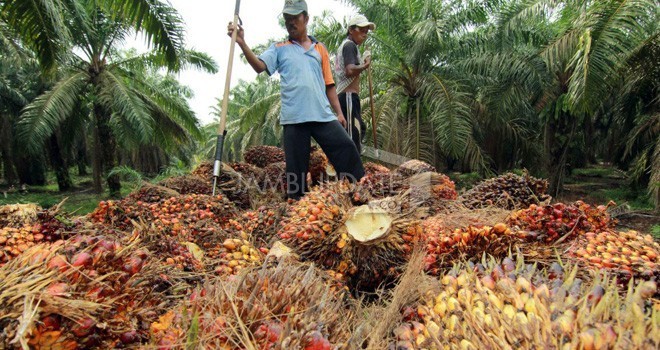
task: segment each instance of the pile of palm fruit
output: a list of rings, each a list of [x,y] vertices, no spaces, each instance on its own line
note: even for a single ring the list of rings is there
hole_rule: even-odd
[[[88,216],[72,217],[51,208],[0,206],[0,349],[216,348],[221,349],[475,349],[482,348],[639,349],[660,347],[660,295],[657,285],[660,245],[650,236],[633,231],[620,232],[608,213],[609,207],[581,203],[550,203],[543,180],[509,175],[489,180],[460,196],[451,180],[428,164],[414,159],[392,170],[374,163],[366,165],[367,174],[359,183],[337,182],[322,150],[312,148],[309,179],[315,186],[299,201],[285,201],[282,196],[286,187],[281,149],[258,146],[246,154],[245,161],[224,166],[215,197],[211,195],[212,165],[205,162],[189,175],[166,179],[155,185],[145,184],[122,200],[104,201]]]

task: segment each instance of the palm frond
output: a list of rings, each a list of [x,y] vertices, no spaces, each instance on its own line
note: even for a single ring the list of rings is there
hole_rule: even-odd
[[[466,149],[468,141],[471,137],[472,123],[470,106],[466,103],[467,95],[458,83],[444,79],[436,74],[432,76],[424,92],[425,99],[431,112],[429,118],[433,123],[436,130],[436,138],[443,152],[457,159],[462,157]]]
[[[64,16],[68,12],[63,2],[59,0],[5,0],[0,5],[0,18],[13,29],[27,46],[33,49],[42,65],[46,71],[52,72],[63,52],[63,47],[70,39],[70,34],[67,28]]]
[[[43,144],[44,141],[54,133],[63,121],[70,117],[84,95],[89,77],[86,72],[78,72],[67,76],[61,80],[50,90],[38,97],[23,110],[18,126],[18,130],[19,138],[25,141],[25,145],[29,151],[34,152],[38,151]]]
[[[572,110],[583,113],[592,113],[593,109],[609,90],[613,88],[613,77],[617,76],[617,71],[626,61],[628,57],[627,53],[631,51],[646,38],[644,27],[645,22],[649,20],[649,10],[657,6],[656,1],[636,0],[611,0],[596,2],[590,9],[585,20],[583,33],[580,38],[578,48],[570,64],[573,69],[569,87],[570,103]]]
[[[149,44],[153,45],[156,50],[165,54],[169,69],[176,69],[180,61],[179,56],[184,47],[183,28],[183,20],[172,6],[168,3],[158,0],[102,0],[101,2],[104,7],[118,19],[124,21],[133,27],[136,31],[144,33]]]
[[[100,85],[98,92],[98,97],[99,103],[104,106],[106,110],[112,113],[113,119],[119,119],[112,124],[117,128],[117,137],[122,139],[124,142],[135,141],[139,143],[146,143],[150,141],[153,135],[153,126],[149,111],[145,103],[140,99],[138,94],[131,88],[128,82],[129,79],[123,76],[119,70],[104,70],[99,76]]]

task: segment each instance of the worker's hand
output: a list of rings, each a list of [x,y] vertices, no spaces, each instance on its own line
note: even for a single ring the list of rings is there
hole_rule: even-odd
[[[362,66],[363,66],[365,70],[366,69],[370,67],[371,61],[371,56],[368,56],[364,58],[364,62]]]
[[[235,25],[231,22],[230,21],[227,27],[227,34],[230,38],[231,37],[236,27],[238,27],[238,32],[237,34],[236,41],[239,45],[244,43],[244,31],[241,25]]]
[[[345,128],[347,127],[347,122],[344,116],[342,115],[344,114],[339,114],[337,118],[341,125]]]

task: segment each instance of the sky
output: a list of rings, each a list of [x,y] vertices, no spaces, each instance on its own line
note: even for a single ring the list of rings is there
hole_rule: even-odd
[[[219,72],[215,74],[204,73],[191,70],[180,73],[178,77],[181,83],[191,88],[195,95],[189,102],[202,124],[207,124],[213,121],[214,117],[211,113],[211,106],[216,104],[216,98],[223,97],[231,38],[226,35],[227,24],[233,20],[235,0],[169,0],[183,18],[185,24],[187,48],[210,54],[220,67]],[[279,17],[285,0],[241,0],[240,15],[245,33],[245,39],[250,48],[265,42],[272,38],[282,38],[287,32],[279,26]],[[314,17],[319,15],[325,10],[330,10],[336,19],[341,20],[352,15],[351,8],[338,0],[307,0],[311,23]],[[251,81],[257,77],[251,67],[240,60],[241,49],[236,45],[231,78],[231,87],[235,87],[239,79]],[[128,46],[140,46],[133,43],[128,43]]]

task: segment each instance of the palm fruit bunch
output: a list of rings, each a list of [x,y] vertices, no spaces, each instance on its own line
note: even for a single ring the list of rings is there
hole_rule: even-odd
[[[35,232],[33,225],[26,225],[20,228],[5,227],[0,229],[0,267],[10,260],[18,256],[35,245],[46,242],[45,236],[37,231]]]
[[[405,177],[399,173],[393,172],[389,172],[385,173],[375,173],[366,175],[360,180],[358,189],[355,193],[354,203],[366,204],[370,199],[380,199],[401,194],[409,188]]]
[[[12,227],[17,228],[35,221],[37,216],[37,212],[41,209],[35,204],[12,204],[10,205],[4,205],[0,206],[0,227]]]
[[[484,253],[494,256],[501,256],[506,255],[516,239],[512,234],[510,229],[504,223],[499,223],[493,226],[470,226],[453,229],[443,228],[444,224],[436,218],[423,225],[425,229],[427,255],[424,257],[425,271],[430,274],[437,276],[445,269],[451,266],[458,259],[466,260],[473,259],[480,259]]]
[[[171,235],[184,237],[193,236],[216,230],[218,225],[223,225],[230,219],[236,217],[237,211],[233,204],[223,195],[210,196],[206,195],[189,194],[181,196],[172,197],[155,202],[133,201],[129,198],[119,201],[101,201],[98,208],[88,215],[93,222],[121,229],[127,229],[132,227],[133,223],[142,220],[148,222],[161,232]]]
[[[367,162],[363,164],[365,172],[365,175],[369,175],[377,173],[389,173],[390,169],[382,165],[372,162]]]
[[[140,186],[140,188],[128,195],[125,199],[126,202],[138,202],[138,201],[150,203],[154,203],[159,202],[168,198],[175,197],[180,195],[180,193],[173,189],[158,185],[153,185],[149,183],[145,182]]]
[[[660,316],[660,305],[652,297],[657,289],[657,283],[647,281],[630,288],[627,295],[621,296],[615,283],[605,277],[599,277],[588,283],[576,277],[579,270],[577,266],[566,271],[536,270],[536,266],[507,258],[500,263],[490,263],[467,266],[458,265],[452,271],[441,277],[439,285],[429,290],[419,302],[403,309],[402,322],[391,331],[391,349],[488,349],[497,348],[540,349],[566,349],[657,348],[660,344],[660,325],[657,321]]]
[[[181,271],[198,272],[203,271],[204,267],[201,257],[198,252],[202,252],[190,242],[179,242],[176,238],[167,236],[159,235],[158,239],[153,240],[149,245],[150,251],[166,265],[171,266]]]
[[[400,165],[394,172],[395,172],[405,177],[409,177],[415,175],[427,172],[436,172],[436,168],[428,163],[419,160],[413,159],[405,162]]]
[[[581,240],[583,244],[574,246],[570,253],[574,257],[588,266],[599,270],[604,269],[621,275],[626,282],[630,277],[649,279],[659,276],[660,260],[660,246],[651,235],[643,235],[633,230],[625,232],[605,231],[597,233],[588,231]]]
[[[181,306],[152,324],[152,347],[168,349],[184,343],[191,348],[224,349],[236,350],[248,348],[259,349],[292,349],[325,350],[343,348],[350,333],[350,321],[353,315],[338,296],[331,294],[326,280],[312,267],[298,263],[284,262],[272,268],[254,269],[233,280],[225,281],[210,281],[199,290],[195,291]],[[196,330],[194,338],[187,337],[192,329]]]
[[[26,348],[103,349],[125,347],[148,339],[148,325],[157,319],[158,315],[171,307],[176,293],[177,277],[169,267],[157,264],[148,250],[142,249],[138,232],[132,237],[116,238],[99,235],[78,235],[66,241],[59,241],[49,246],[40,245],[32,248],[0,269],[0,287],[3,292],[0,298],[0,348],[15,348],[9,344],[14,338]]]
[[[547,194],[548,184],[546,180],[535,178],[526,173],[522,176],[511,173],[507,173],[498,177],[485,180],[479,183],[460,197],[465,206],[469,208],[478,208],[494,206],[509,210],[514,210],[526,208],[533,204],[538,205],[550,200],[552,198]]]
[[[221,275],[235,275],[245,268],[260,265],[263,261],[263,254],[250,243],[246,234],[243,234],[241,238],[227,238],[219,245],[213,245],[206,247],[207,263],[214,273]]]
[[[281,220],[286,211],[286,203],[280,203],[270,206],[261,206],[255,210],[247,211],[243,212],[240,219],[240,229],[245,231],[252,240],[254,240],[255,244],[260,247],[270,247],[276,237],[280,227]]]
[[[58,207],[51,208],[46,210],[31,206],[29,208],[30,214],[26,215],[14,216],[14,218],[20,217],[20,220],[14,220],[10,225],[0,228],[0,266],[6,263],[11,259],[16,257],[35,245],[45,243],[51,243],[61,239],[68,238],[73,230],[80,226],[79,220],[72,220],[63,215],[58,212]],[[18,213],[14,210],[13,214]],[[34,207],[35,211],[31,211]]]
[[[250,186],[256,186],[262,183],[264,178],[265,174],[263,169],[251,164],[243,162],[233,162],[228,165],[237,172],[242,175],[247,182]]]
[[[611,219],[606,206],[600,205],[596,207],[591,206],[581,201],[569,204],[557,203],[550,205],[539,206],[532,204],[529,208],[513,212],[507,220],[507,224],[514,229],[520,238],[549,242],[554,242],[565,236],[572,238],[582,236],[588,232],[600,232],[614,229],[616,221]]]
[[[265,171],[264,182],[262,189],[269,189],[274,190],[279,193],[286,194],[287,190],[287,183],[286,166],[285,162],[275,162],[265,167]]]
[[[327,157],[321,148],[316,146],[312,146],[310,154],[309,165],[310,185],[316,185],[318,184],[328,177],[326,170],[329,164]]]
[[[222,191],[229,200],[233,202],[238,207],[245,209],[250,207],[250,192],[251,186],[255,184],[247,181],[252,179],[245,178],[228,164],[223,162],[221,166],[220,174],[215,182],[217,190]],[[209,195],[212,191],[214,182],[213,169],[213,163],[209,162],[202,162],[191,174],[200,178],[207,182],[208,185]]]
[[[273,146],[258,145],[260,146],[254,146],[249,148],[245,151],[244,156],[245,162],[256,166],[260,168],[264,168],[271,164],[284,161],[284,151],[280,148]]]
[[[414,245],[419,241],[422,235],[421,223],[416,210],[401,212],[401,198],[389,198],[380,202],[371,201],[370,205],[353,206],[352,201],[354,187],[345,181],[324,184],[315,188],[297,202],[291,204],[284,218],[278,236],[305,261],[313,261],[324,269],[331,269],[339,274],[347,276],[349,286],[355,290],[370,290],[397,277],[402,267],[409,258]]]
[[[158,185],[171,189],[183,195],[188,194],[199,194],[212,195],[212,189],[208,182],[201,178],[197,176],[188,175],[190,176],[185,176],[171,177],[166,179],[159,182]]]
[[[430,208],[433,212],[437,212],[445,208],[457,198],[457,194],[454,183],[450,178],[443,174],[432,172],[426,172],[421,174],[413,175],[407,179],[408,185],[410,189],[409,195],[414,202],[420,203],[426,207]]]

